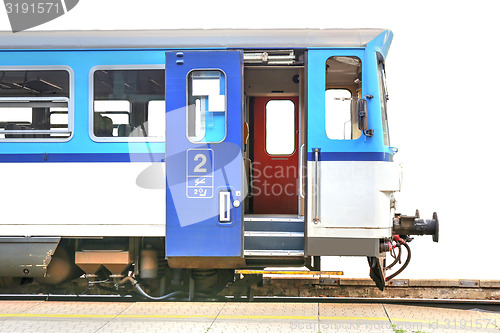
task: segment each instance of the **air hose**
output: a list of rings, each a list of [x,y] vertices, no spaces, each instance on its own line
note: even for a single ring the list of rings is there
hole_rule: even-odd
[[[180,291],[175,291],[165,295],[157,297],[149,295],[142,289],[137,280],[134,279],[130,276],[128,276],[117,282],[120,285],[127,283],[125,282],[130,282],[135,289],[142,295],[147,298],[153,300],[163,300],[176,297],[181,295],[184,293]]]
[[[402,254],[401,248],[399,243],[394,247],[398,249],[398,255],[393,257],[395,260],[389,265],[386,267],[386,271],[387,270],[393,267],[396,263],[401,262],[401,252]]]
[[[149,299],[154,300],[164,300],[172,298],[179,298],[179,296],[186,296],[188,292],[182,291],[175,291],[165,295],[157,297],[149,295],[143,290],[138,281],[134,279],[130,276],[127,276],[121,280],[116,282],[118,285],[122,285],[128,282],[130,282],[135,289],[143,296]],[[198,297],[210,298],[214,298],[214,296],[212,295],[207,294],[199,292],[196,292],[194,295]]]
[[[409,246],[406,242],[402,241],[400,241],[401,245],[403,245],[407,250],[407,257],[405,263],[393,274],[387,277],[386,276],[386,281],[388,281],[392,279],[401,273],[408,265],[411,259],[411,251]],[[399,253],[398,258],[400,258],[401,252],[401,248]]]

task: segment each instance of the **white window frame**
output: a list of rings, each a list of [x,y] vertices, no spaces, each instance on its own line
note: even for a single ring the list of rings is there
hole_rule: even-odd
[[[63,70],[68,71],[69,87],[69,97],[59,97],[55,98],[49,97],[34,97],[34,100],[42,101],[57,100],[67,100],[68,112],[68,131],[46,130],[36,130],[36,133],[33,131],[23,131],[23,134],[42,134],[57,133],[59,132],[70,133],[69,137],[37,138],[0,138],[0,142],[68,142],[73,138],[74,134],[74,71],[70,66],[64,65],[53,65],[31,66],[14,66],[0,66],[0,71],[40,71]],[[0,98],[0,101],[9,102],[33,100],[33,98],[17,97],[6,97],[4,98]]]
[[[215,144],[223,142],[226,140],[228,132],[227,123],[227,117],[228,112],[227,105],[227,101],[228,95],[227,97],[228,78],[227,74],[220,68],[196,68],[189,71],[186,75],[186,137],[190,143],[197,144]],[[216,142],[200,141],[193,141],[189,135],[188,131],[189,121],[189,88],[190,83],[189,78],[192,73],[199,71],[218,71],[223,73],[225,81],[224,94],[225,101],[224,122],[224,136],[221,140]]]
[[[165,142],[165,135],[161,137],[99,137],[94,135],[94,72],[101,70],[156,70],[160,69],[165,70],[165,64],[150,64],[148,65],[98,65],[91,68],[89,74],[89,115],[88,119],[89,121],[88,132],[91,139],[96,142]],[[165,102],[166,100],[166,94],[165,96]]]

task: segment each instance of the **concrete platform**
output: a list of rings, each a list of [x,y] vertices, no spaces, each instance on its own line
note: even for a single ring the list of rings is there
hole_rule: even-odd
[[[202,333],[223,332],[376,332],[419,333],[472,331],[477,332],[500,332],[500,313],[388,304],[312,303],[293,303],[179,302],[78,302],[46,301],[0,301],[0,332],[100,332],[198,332]]]

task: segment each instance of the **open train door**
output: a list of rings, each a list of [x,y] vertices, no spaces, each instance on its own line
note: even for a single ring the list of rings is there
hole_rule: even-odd
[[[243,179],[242,174],[242,66],[243,62],[242,51],[236,50],[227,51],[166,51],[166,169],[167,173],[166,206],[166,255],[170,267],[183,268],[232,268],[243,265],[242,226]]]

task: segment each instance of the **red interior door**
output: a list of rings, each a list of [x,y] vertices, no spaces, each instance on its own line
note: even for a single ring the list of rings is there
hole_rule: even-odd
[[[256,97],[254,101],[253,142],[253,163],[252,167],[253,173],[252,191],[253,199],[253,214],[298,214],[298,153],[299,149],[298,122],[298,108],[299,102],[298,97]]]

